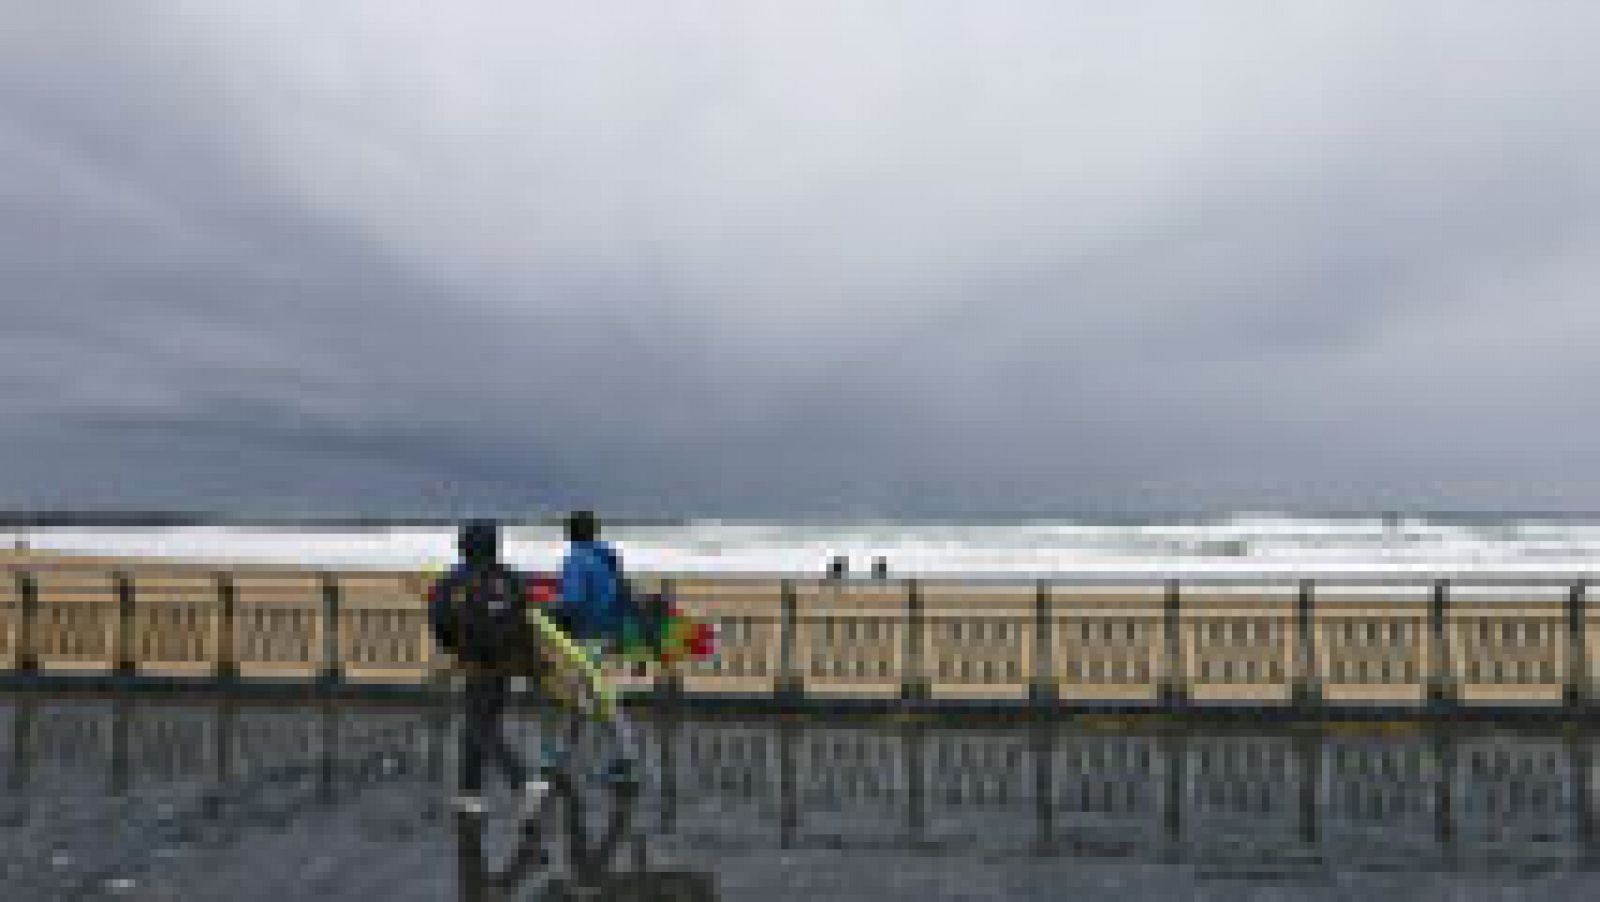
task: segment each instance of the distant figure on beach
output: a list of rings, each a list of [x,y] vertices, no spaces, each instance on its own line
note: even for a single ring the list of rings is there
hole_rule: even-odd
[[[872,567],[872,575],[874,579],[883,580],[888,578],[888,563],[885,557],[880,556],[875,558]]]
[[[1384,513],[1382,518],[1384,538],[1386,542],[1395,543],[1403,539],[1403,521],[1400,512],[1389,511]]]
[[[831,580],[839,580],[844,578],[848,575],[849,569],[849,560],[847,556],[840,555],[834,557],[830,562],[827,573],[827,578]]]

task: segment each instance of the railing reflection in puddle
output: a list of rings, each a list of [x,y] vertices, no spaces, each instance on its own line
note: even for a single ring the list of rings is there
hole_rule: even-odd
[[[538,816],[520,822],[512,849],[497,857],[491,850],[491,825],[483,818],[457,815],[454,819],[457,844],[457,870],[461,902],[482,902],[523,897],[537,889],[548,899],[599,898],[617,900],[640,899],[708,902],[716,898],[714,881],[709,874],[688,870],[663,870],[647,867],[643,835],[638,831],[638,792],[594,793],[562,777],[551,780],[553,793]]]
[[[1460,726],[1418,724],[1407,729],[1229,728],[1131,722],[1113,729],[1066,724],[981,728],[897,724],[666,719],[644,722],[652,773],[632,826],[638,842],[668,835],[701,850],[839,848],[1042,856],[1114,856],[1193,863],[1289,856],[1303,867],[1402,869],[1525,867],[1591,868],[1595,834],[1591,782],[1594,736],[1585,730],[1507,733]],[[255,825],[282,825],[306,808],[334,808],[374,784],[414,784],[416,797],[439,798],[447,791],[455,742],[446,736],[447,712],[439,708],[334,704],[267,705],[225,700],[159,702],[127,699],[56,699],[21,694],[0,709],[0,758],[7,768],[0,824],[14,830],[51,819],[49,807],[62,793],[136,799],[160,795],[169,832],[204,820],[234,834]],[[399,840],[416,836],[414,811],[367,814],[368,825]]]
[[[1303,863],[1386,869],[1475,868],[1501,862],[1588,870],[1593,852],[1593,800],[1589,791],[1593,738],[1589,733],[1510,734],[1446,726],[1368,732],[1139,726],[1106,732],[1061,725],[986,730],[958,728],[687,723],[678,726],[676,768],[663,774],[681,800],[675,820],[699,842],[745,848],[759,842],[787,848],[927,849],[1037,855],[1108,855],[1195,861],[1284,853]]]

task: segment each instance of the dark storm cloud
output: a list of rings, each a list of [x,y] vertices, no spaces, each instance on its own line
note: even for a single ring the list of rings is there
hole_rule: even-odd
[[[381,508],[598,506],[644,512],[977,511],[1268,505],[1600,508],[1600,482],[1589,475],[1600,437],[1583,390],[1593,380],[1600,195],[1600,67],[1591,52],[1600,17],[1590,4],[1265,3],[1019,4],[468,4],[172,4],[81,13],[24,2],[0,6],[0,235],[6,328],[0,332],[0,414],[10,426],[0,450],[0,504]]]

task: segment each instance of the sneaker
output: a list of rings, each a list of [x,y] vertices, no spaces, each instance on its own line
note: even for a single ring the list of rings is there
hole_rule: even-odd
[[[532,817],[538,813],[549,791],[549,784],[542,779],[534,778],[523,784],[522,803],[522,812],[525,817]]]
[[[452,805],[458,813],[472,815],[483,815],[486,810],[482,796],[462,794],[452,798]]]

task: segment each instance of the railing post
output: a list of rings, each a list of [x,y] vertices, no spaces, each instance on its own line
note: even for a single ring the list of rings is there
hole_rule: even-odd
[[[117,629],[114,654],[115,662],[115,672],[120,676],[131,676],[135,670],[133,650],[133,640],[135,589],[131,576],[122,570],[113,573],[117,610]]]
[[[1170,579],[1165,582],[1163,619],[1164,627],[1165,651],[1164,673],[1160,693],[1160,704],[1169,709],[1182,708],[1187,701],[1188,689],[1182,645],[1181,626],[1181,598],[1179,580]]]
[[[1033,671],[1030,677],[1029,691],[1031,699],[1036,706],[1046,707],[1055,701],[1057,695],[1054,677],[1055,671],[1053,657],[1054,638],[1053,595],[1049,580],[1038,580],[1035,587],[1033,622],[1034,645],[1033,652]]]
[[[1451,665],[1448,644],[1447,616],[1449,587],[1448,580],[1439,579],[1433,582],[1430,606],[1430,668],[1428,690],[1428,705],[1436,710],[1442,710],[1452,706],[1455,701],[1455,685],[1450,673]]]
[[[1587,654],[1586,627],[1586,581],[1579,580],[1569,588],[1566,606],[1568,643],[1568,655],[1564,701],[1570,713],[1582,713],[1587,709],[1590,693]]]
[[[779,625],[778,674],[775,686],[776,694],[782,699],[794,701],[804,696],[804,681],[795,668],[795,645],[797,624],[797,595],[793,579],[785,578],[780,583],[780,614]]]
[[[906,628],[904,637],[901,697],[905,700],[922,700],[928,696],[928,688],[922,665],[922,653],[924,642],[924,621],[920,588],[917,579],[907,579],[906,583]]]
[[[336,575],[325,572],[319,575],[321,589],[324,631],[320,680],[325,688],[337,685],[343,678],[343,663],[340,652],[340,621],[341,599],[340,587]]]
[[[217,659],[214,676],[221,682],[234,682],[238,675],[236,647],[236,618],[237,596],[236,589],[231,573],[219,572],[214,576],[218,605]]]
[[[19,614],[17,668],[20,673],[31,674],[38,670],[37,640],[38,598],[37,583],[32,573],[27,571],[15,571],[14,576],[20,610]]]
[[[1294,705],[1303,712],[1312,708],[1321,702],[1321,688],[1315,651],[1314,628],[1315,619],[1314,614],[1314,580],[1306,579],[1299,582],[1297,591],[1295,629],[1296,644],[1295,665],[1295,677],[1292,693]]]

